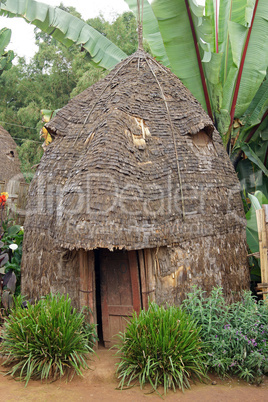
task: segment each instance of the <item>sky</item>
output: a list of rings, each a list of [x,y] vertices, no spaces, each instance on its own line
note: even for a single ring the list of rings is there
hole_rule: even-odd
[[[93,18],[98,16],[101,12],[105,19],[112,21],[115,16],[129,10],[127,5],[124,0],[50,0],[45,0],[41,2],[54,6],[59,6],[61,2],[66,6],[73,6],[81,14],[83,19]],[[9,19],[5,17],[0,17],[0,29],[6,27],[11,29],[12,31],[11,43],[7,49],[11,49],[20,56],[25,56],[28,62],[37,50],[37,48],[34,43],[34,26],[26,23],[22,18],[15,18]]]

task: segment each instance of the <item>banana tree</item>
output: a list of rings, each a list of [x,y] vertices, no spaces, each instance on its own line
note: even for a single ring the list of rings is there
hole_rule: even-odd
[[[44,3],[33,0],[6,0],[0,4],[0,14],[9,17],[22,17],[28,22],[39,28],[44,32],[54,37],[54,38],[68,47],[74,44],[81,46],[84,50],[88,52],[91,58],[92,63],[106,69],[111,69],[120,61],[127,57],[125,53],[100,33],[89,25],[84,21],[74,16],[58,7],[53,7]]]
[[[260,190],[268,197],[268,173],[267,169],[268,151],[268,121],[267,117],[268,113],[267,109],[268,99],[268,80],[266,79],[259,88],[249,107],[241,118],[234,123],[233,128],[233,146],[231,158],[236,169],[244,192],[255,192],[257,189]]]
[[[11,34],[11,30],[6,28],[2,28],[0,31],[0,75],[1,75],[3,71],[8,69],[11,68],[12,62],[14,58],[14,52],[10,50],[9,51],[5,51],[5,49],[9,43],[10,42]]]
[[[204,5],[200,5],[198,0],[153,0],[152,4],[144,0],[144,36],[149,43],[153,54],[163,63],[171,68],[175,73],[197,98],[213,120],[223,138],[226,147],[235,166],[239,171],[241,177],[245,183],[245,174],[260,172],[259,187],[268,194],[268,187],[267,183],[268,171],[266,167],[268,155],[268,125],[267,121],[268,97],[268,83],[266,76],[268,61],[268,0],[206,0]],[[133,12],[137,15],[137,0],[125,0]]]
[[[165,60],[174,72],[192,92],[215,121],[221,133],[225,135],[230,134],[230,125],[235,118],[240,118],[246,111],[258,90],[265,77],[268,64],[267,42],[268,38],[268,2],[264,0],[206,0],[205,6],[199,5],[196,0],[154,0],[151,5],[147,0],[144,0],[144,35],[150,44],[153,54]],[[130,8],[137,13],[137,0],[126,0]],[[152,25],[154,29],[154,39],[151,41]]]

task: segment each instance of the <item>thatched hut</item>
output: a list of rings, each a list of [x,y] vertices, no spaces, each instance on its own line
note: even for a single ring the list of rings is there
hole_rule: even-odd
[[[55,139],[43,157],[30,187],[28,209],[26,219],[22,274],[22,293],[31,297],[38,297],[51,291],[69,293],[77,307],[89,306],[103,333],[103,341],[109,345],[112,335],[124,328],[124,316],[147,305],[148,296],[160,303],[166,302],[179,304],[194,283],[209,291],[216,285],[221,285],[228,300],[238,296],[249,284],[245,230],[245,220],[238,181],[232,165],[222,145],[221,139],[212,122],[194,97],[172,73],[140,50],[121,63],[105,78],[70,101],[46,127]]]
[[[25,213],[25,208],[28,188],[28,184],[26,184],[20,169],[20,162],[17,151],[16,152],[17,145],[9,133],[0,125],[0,193],[6,190],[9,194],[8,203],[10,210],[10,217],[13,217],[17,223],[23,224]]]
[[[21,175],[19,158],[16,149],[17,145],[9,133],[0,125],[0,182],[2,183],[5,182],[6,186],[9,181],[18,175]]]

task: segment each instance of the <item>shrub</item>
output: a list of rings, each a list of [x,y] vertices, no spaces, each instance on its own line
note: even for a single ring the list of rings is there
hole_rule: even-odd
[[[249,381],[259,383],[262,379],[262,375],[268,371],[268,307],[267,303],[257,303],[249,291],[244,292],[241,301],[228,305],[225,302],[221,288],[214,288],[209,297],[205,297],[207,293],[195,287],[183,304],[183,308],[196,319],[197,323],[202,326],[201,335],[202,339],[206,344],[208,348],[206,359],[206,363],[209,369],[214,371],[223,376],[231,374],[235,374],[249,382]]]
[[[16,225],[9,226],[11,219],[8,218],[2,222],[2,233],[0,236],[0,274],[2,274],[3,288],[0,287],[0,295],[1,301],[0,305],[4,308],[6,314],[13,305],[13,295],[20,295],[21,264],[22,252],[22,245],[24,233],[23,227]],[[1,226],[0,231],[1,233]]]
[[[3,224],[4,232],[1,241],[4,245],[2,249],[9,253],[9,260],[4,266],[5,274],[12,271],[15,273],[17,281],[16,286],[16,295],[20,294],[21,265],[22,253],[22,246],[24,234],[24,228],[18,225],[9,226],[9,227],[5,224]]]
[[[200,339],[200,329],[193,321],[190,316],[178,308],[170,306],[160,307],[156,303],[151,303],[147,311],[142,310],[138,316],[135,312],[129,322],[125,332],[118,335],[121,341],[117,346],[118,349],[117,354],[121,359],[118,364],[117,375],[120,380],[119,387],[129,386],[133,380],[138,379],[142,388],[145,383],[149,382],[155,391],[159,385],[163,385],[165,394],[170,387],[175,391],[177,386],[181,389],[190,388],[189,378],[195,377],[202,379],[205,375],[206,370],[203,361],[202,343]]]
[[[30,379],[49,379],[54,380],[66,374],[68,379],[69,373],[82,375],[81,369],[88,368],[86,360],[88,353],[93,351],[88,342],[88,334],[83,330],[84,320],[84,316],[82,312],[78,312],[72,308],[70,298],[67,296],[54,295],[56,296],[49,295],[33,305],[28,304],[26,309],[21,308],[21,296],[15,300],[15,305],[11,313],[5,322],[2,334],[3,340],[0,347],[0,353],[7,355],[7,359],[3,364],[11,367],[7,373],[16,378],[26,381],[26,386]]]
[[[97,329],[97,325],[94,323],[90,322],[93,315],[92,311],[89,307],[85,306],[84,305],[83,310],[82,309],[85,319],[83,322],[82,331],[84,332],[89,347],[93,349],[95,345],[98,341]]]

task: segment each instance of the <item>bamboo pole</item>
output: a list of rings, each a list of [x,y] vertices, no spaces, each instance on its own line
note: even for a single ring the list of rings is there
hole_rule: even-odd
[[[149,300],[151,301],[155,301],[155,286],[156,288],[155,279],[155,274],[153,265],[152,250],[150,249],[146,249],[144,250],[145,262],[145,269],[148,287],[148,292]]]
[[[143,309],[147,310],[148,308],[148,290],[146,274],[145,269],[144,253],[143,250],[138,250],[139,263],[140,269],[141,287],[142,299]]]
[[[267,229],[267,225],[266,221],[268,221],[268,216],[266,213],[268,206],[263,205],[261,209],[256,210],[256,214],[258,230],[259,246],[260,257],[261,273],[261,284],[258,284],[258,289],[261,289],[263,296],[263,300],[267,299],[268,267],[268,255],[267,257],[268,246],[267,239],[268,241]]]

